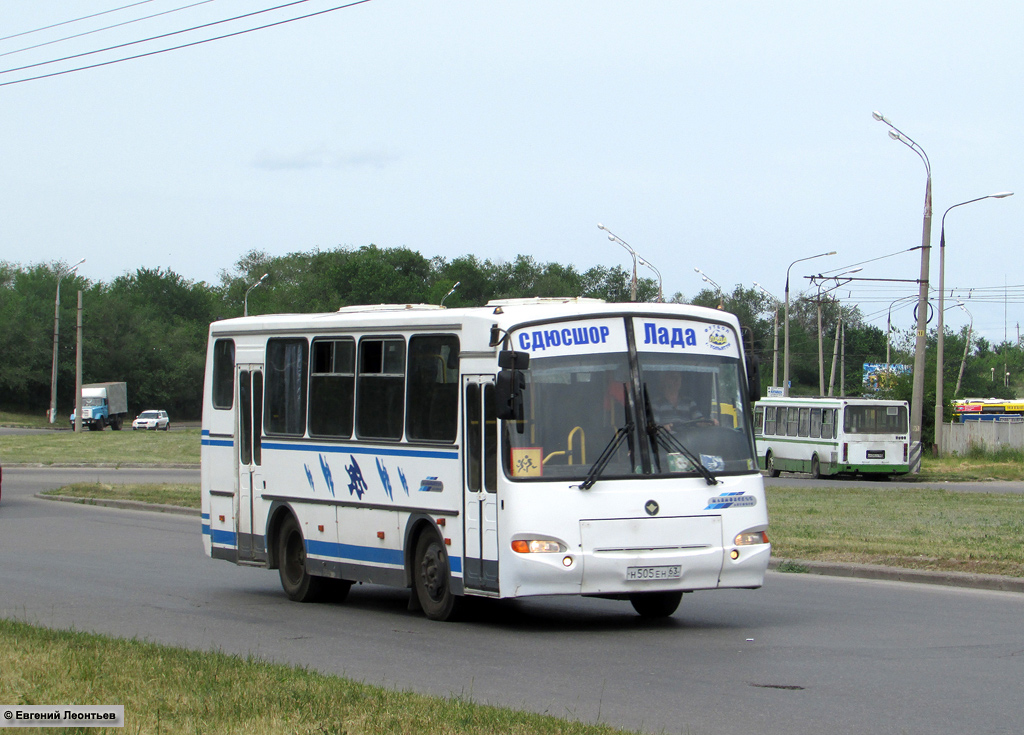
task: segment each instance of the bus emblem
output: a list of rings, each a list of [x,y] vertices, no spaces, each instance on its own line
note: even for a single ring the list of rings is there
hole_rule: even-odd
[[[660,509],[660,507],[658,503],[652,499],[647,502],[644,507],[648,515],[653,516],[657,515]]]

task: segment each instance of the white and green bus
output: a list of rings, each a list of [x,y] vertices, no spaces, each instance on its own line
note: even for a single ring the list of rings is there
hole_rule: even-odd
[[[754,405],[754,431],[759,466],[773,477],[778,477],[781,471],[809,473],[816,478],[826,475],[846,474],[895,475],[909,473],[909,405],[906,401],[848,398],[787,397],[762,399]]]

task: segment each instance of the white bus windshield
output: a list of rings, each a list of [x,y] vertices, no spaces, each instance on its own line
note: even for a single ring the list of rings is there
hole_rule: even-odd
[[[548,355],[535,350],[525,374],[524,419],[521,425],[505,422],[503,454],[508,476],[515,480],[547,479],[586,480],[598,459],[608,454],[599,470],[600,479],[755,472],[757,468],[743,388],[745,382],[738,349],[728,354],[701,354],[701,350],[645,351],[641,342],[633,368],[625,344],[615,344],[614,326],[608,340],[590,354],[584,348]]]

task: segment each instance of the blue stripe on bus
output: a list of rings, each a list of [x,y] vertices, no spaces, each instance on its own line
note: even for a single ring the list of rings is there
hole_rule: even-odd
[[[404,566],[405,560],[403,550],[377,548],[313,540],[306,540],[307,554],[321,557],[346,561],[385,564],[396,566]],[[462,572],[461,558],[449,556],[449,562],[452,573],[458,574]]]
[[[368,455],[457,460],[459,456],[457,451],[422,450],[356,446],[346,445],[324,445],[284,443],[263,441],[262,448],[275,450],[322,453],[343,453]]]
[[[205,438],[201,440],[201,446],[219,446],[232,447],[234,444],[233,440],[211,439]]]
[[[225,545],[233,547],[237,547],[237,537],[235,532],[226,530],[211,529],[211,543]]]

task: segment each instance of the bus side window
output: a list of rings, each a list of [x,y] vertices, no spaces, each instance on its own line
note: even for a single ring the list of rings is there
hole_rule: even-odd
[[[409,339],[406,434],[409,440],[454,442],[457,434],[458,410],[459,339],[450,335],[433,336],[414,336]]]
[[[798,416],[799,412],[799,408],[795,407],[789,407],[788,412],[787,429],[786,436],[798,436],[798,431],[799,421]]]
[[[822,408],[812,408],[810,415],[810,438],[820,438],[822,434]]]
[[[355,371],[355,341],[351,338],[336,339],[315,339],[312,344],[311,373],[309,395],[309,432],[311,436],[321,436],[346,438],[351,436],[353,420]]]
[[[773,406],[767,406],[765,409],[765,414],[764,433],[767,435],[772,435],[776,434],[776,416],[777,408]]]
[[[214,409],[223,409],[227,410],[233,408],[235,361],[235,345],[233,339],[219,339],[214,342],[212,400]]]
[[[809,426],[810,422],[809,415],[809,408],[799,408],[799,425],[798,429],[800,437],[809,437]]]
[[[357,386],[356,433],[360,438],[389,439],[402,439],[403,427],[405,376],[405,342],[401,337],[388,339],[368,338],[360,340],[359,347]]]
[[[272,338],[267,341],[266,356],[266,381],[264,403],[264,426],[267,434],[304,436],[306,426],[306,415],[308,344],[305,338]]]
[[[754,420],[754,435],[759,436],[763,434],[762,428],[764,424],[765,410],[762,406],[755,409]]]
[[[835,415],[836,409],[822,409],[822,419],[821,438],[835,438]]]

